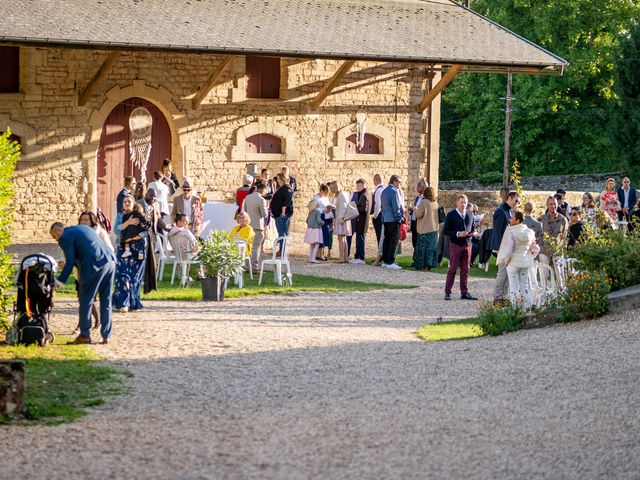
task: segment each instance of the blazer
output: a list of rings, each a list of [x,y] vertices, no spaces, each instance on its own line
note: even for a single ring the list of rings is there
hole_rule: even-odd
[[[529,228],[534,231],[536,239],[537,245],[541,246],[543,242],[543,231],[542,224],[534,219],[533,217],[529,216],[524,216],[524,224]]]
[[[426,199],[423,199],[416,210],[416,230],[418,234],[424,234],[434,232],[438,232],[439,226],[438,206],[437,202],[433,202]]]
[[[365,235],[368,229],[372,200],[370,194],[365,187],[358,195],[357,206],[359,212],[359,216],[353,220],[352,224],[354,233],[362,235]]]
[[[57,241],[64,254],[66,260],[65,265],[58,279],[65,284],[74,266],[77,267],[79,276],[78,280],[81,285],[88,283],[93,277],[98,272],[109,262],[115,262],[115,257],[113,253],[93,229],[85,225],[76,225],[65,228],[62,235]]]
[[[264,230],[264,222],[268,215],[267,208],[267,201],[256,190],[254,192],[246,196],[242,204],[242,210],[246,212],[250,217],[250,224],[253,230],[261,231]]]
[[[334,211],[336,221],[343,223],[345,223],[343,219],[346,212],[347,205],[350,203],[348,193],[343,190],[336,195],[333,201],[333,205],[335,206],[335,213]]]
[[[471,244],[472,238],[471,236],[463,237],[458,237],[456,233],[463,231],[471,233],[476,232],[473,215],[466,211],[464,212],[464,220],[456,209],[452,209],[447,215],[444,224],[443,233],[450,238],[451,243],[461,246],[466,246]]]
[[[498,251],[500,247],[504,233],[509,224],[511,213],[511,208],[505,201],[496,209],[493,215],[493,231],[492,240],[490,246],[493,251]]]
[[[199,197],[192,195],[191,198],[191,212],[186,212],[189,217],[190,217],[191,221],[189,225],[191,231],[197,236],[200,234],[199,230],[203,220],[202,216],[203,212],[201,201]],[[182,194],[178,196],[174,197],[171,218],[172,223],[175,223],[175,215],[178,213],[184,214],[184,198]]]
[[[399,197],[397,189],[393,185],[389,184],[382,192],[381,197],[381,211],[383,223],[402,223],[404,220],[403,209],[399,202]]]
[[[634,209],[638,201],[637,192],[635,189],[630,187],[629,192],[629,203],[628,207],[630,211]],[[625,200],[623,187],[622,187],[617,190],[617,194],[620,201],[621,207],[624,207],[624,200]]]

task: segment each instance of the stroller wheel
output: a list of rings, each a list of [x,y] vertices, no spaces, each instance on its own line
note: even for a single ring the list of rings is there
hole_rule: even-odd
[[[53,344],[55,340],[55,336],[52,332],[48,332],[45,336],[46,340],[46,342]]]
[[[18,332],[15,326],[11,326],[7,332],[5,340],[9,345],[16,345],[18,342]]]
[[[45,336],[44,338],[38,340],[37,342],[40,347],[42,347],[46,346],[46,344],[47,340]]]

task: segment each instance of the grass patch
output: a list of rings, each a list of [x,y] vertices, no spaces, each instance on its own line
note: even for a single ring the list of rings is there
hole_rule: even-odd
[[[0,346],[0,359],[20,359],[25,361],[27,379],[25,397],[25,423],[38,423],[50,425],[73,421],[87,414],[87,408],[104,404],[106,397],[125,393],[128,389],[123,378],[131,374],[120,368],[100,364],[98,355],[89,347],[84,345],[65,345],[69,338],[58,338],[54,344],[50,344],[43,348],[34,345],[28,346]],[[5,418],[1,422],[6,423],[12,420]]]
[[[492,256],[489,262],[489,269],[487,272],[473,265],[469,270],[469,276],[479,278],[488,278],[495,279],[497,272],[497,267],[495,262],[496,258]],[[416,271],[411,265],[413,261],[412,256],[399,256],[395,258],[397,264],[407,270]],[[447,274],[449,267],[449,261],[445,258],[442,265],[438,264],[436,268],[432,269],[430,272],[442,274]],[[373,264],[374,258],[367,259],[367,264]]]
[[[477,318],[471,318],[469,319],[455,320],[442,322],[425,324],[418,329],[416,333],[419,338],[426,341],[441,341],[467,339],[480,337],[485,335],[484,331],[481,326]]]

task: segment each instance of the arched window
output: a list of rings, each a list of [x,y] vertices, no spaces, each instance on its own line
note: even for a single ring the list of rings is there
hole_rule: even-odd
[[[246,138],[246,145],[245,149],[246,153],[271,154],[281,154],[282,143],[280,138],[274,135],[263,133],[258,134]]]
[[[345,154],[379,154],[380,152],[379,138],[373,135],[365,133],[364,138],[364,144],[361,149],[358,149],[357,146],[356,134],[348,136],[345,140]]]

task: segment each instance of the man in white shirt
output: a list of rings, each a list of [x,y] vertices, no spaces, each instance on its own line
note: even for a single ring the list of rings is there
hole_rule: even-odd
[[[381,197],[384,187],[380,174],[375,174],[373,178],[374,190],[372,197],[372,204],[371,211],[372,221],[378,245],[380,245],[380,241],[381,237],[383,225],[381,211]]]
[[[159,170],[153,173],[154,178],[154,182],[149,183],[148,188],[153,189],[156,193],[156,200],[159,206],[162,218],[166,222],[168,216],[170,212],[169,207],[169,202],[170,190],[168,186],[162,181],[163,175]]]

